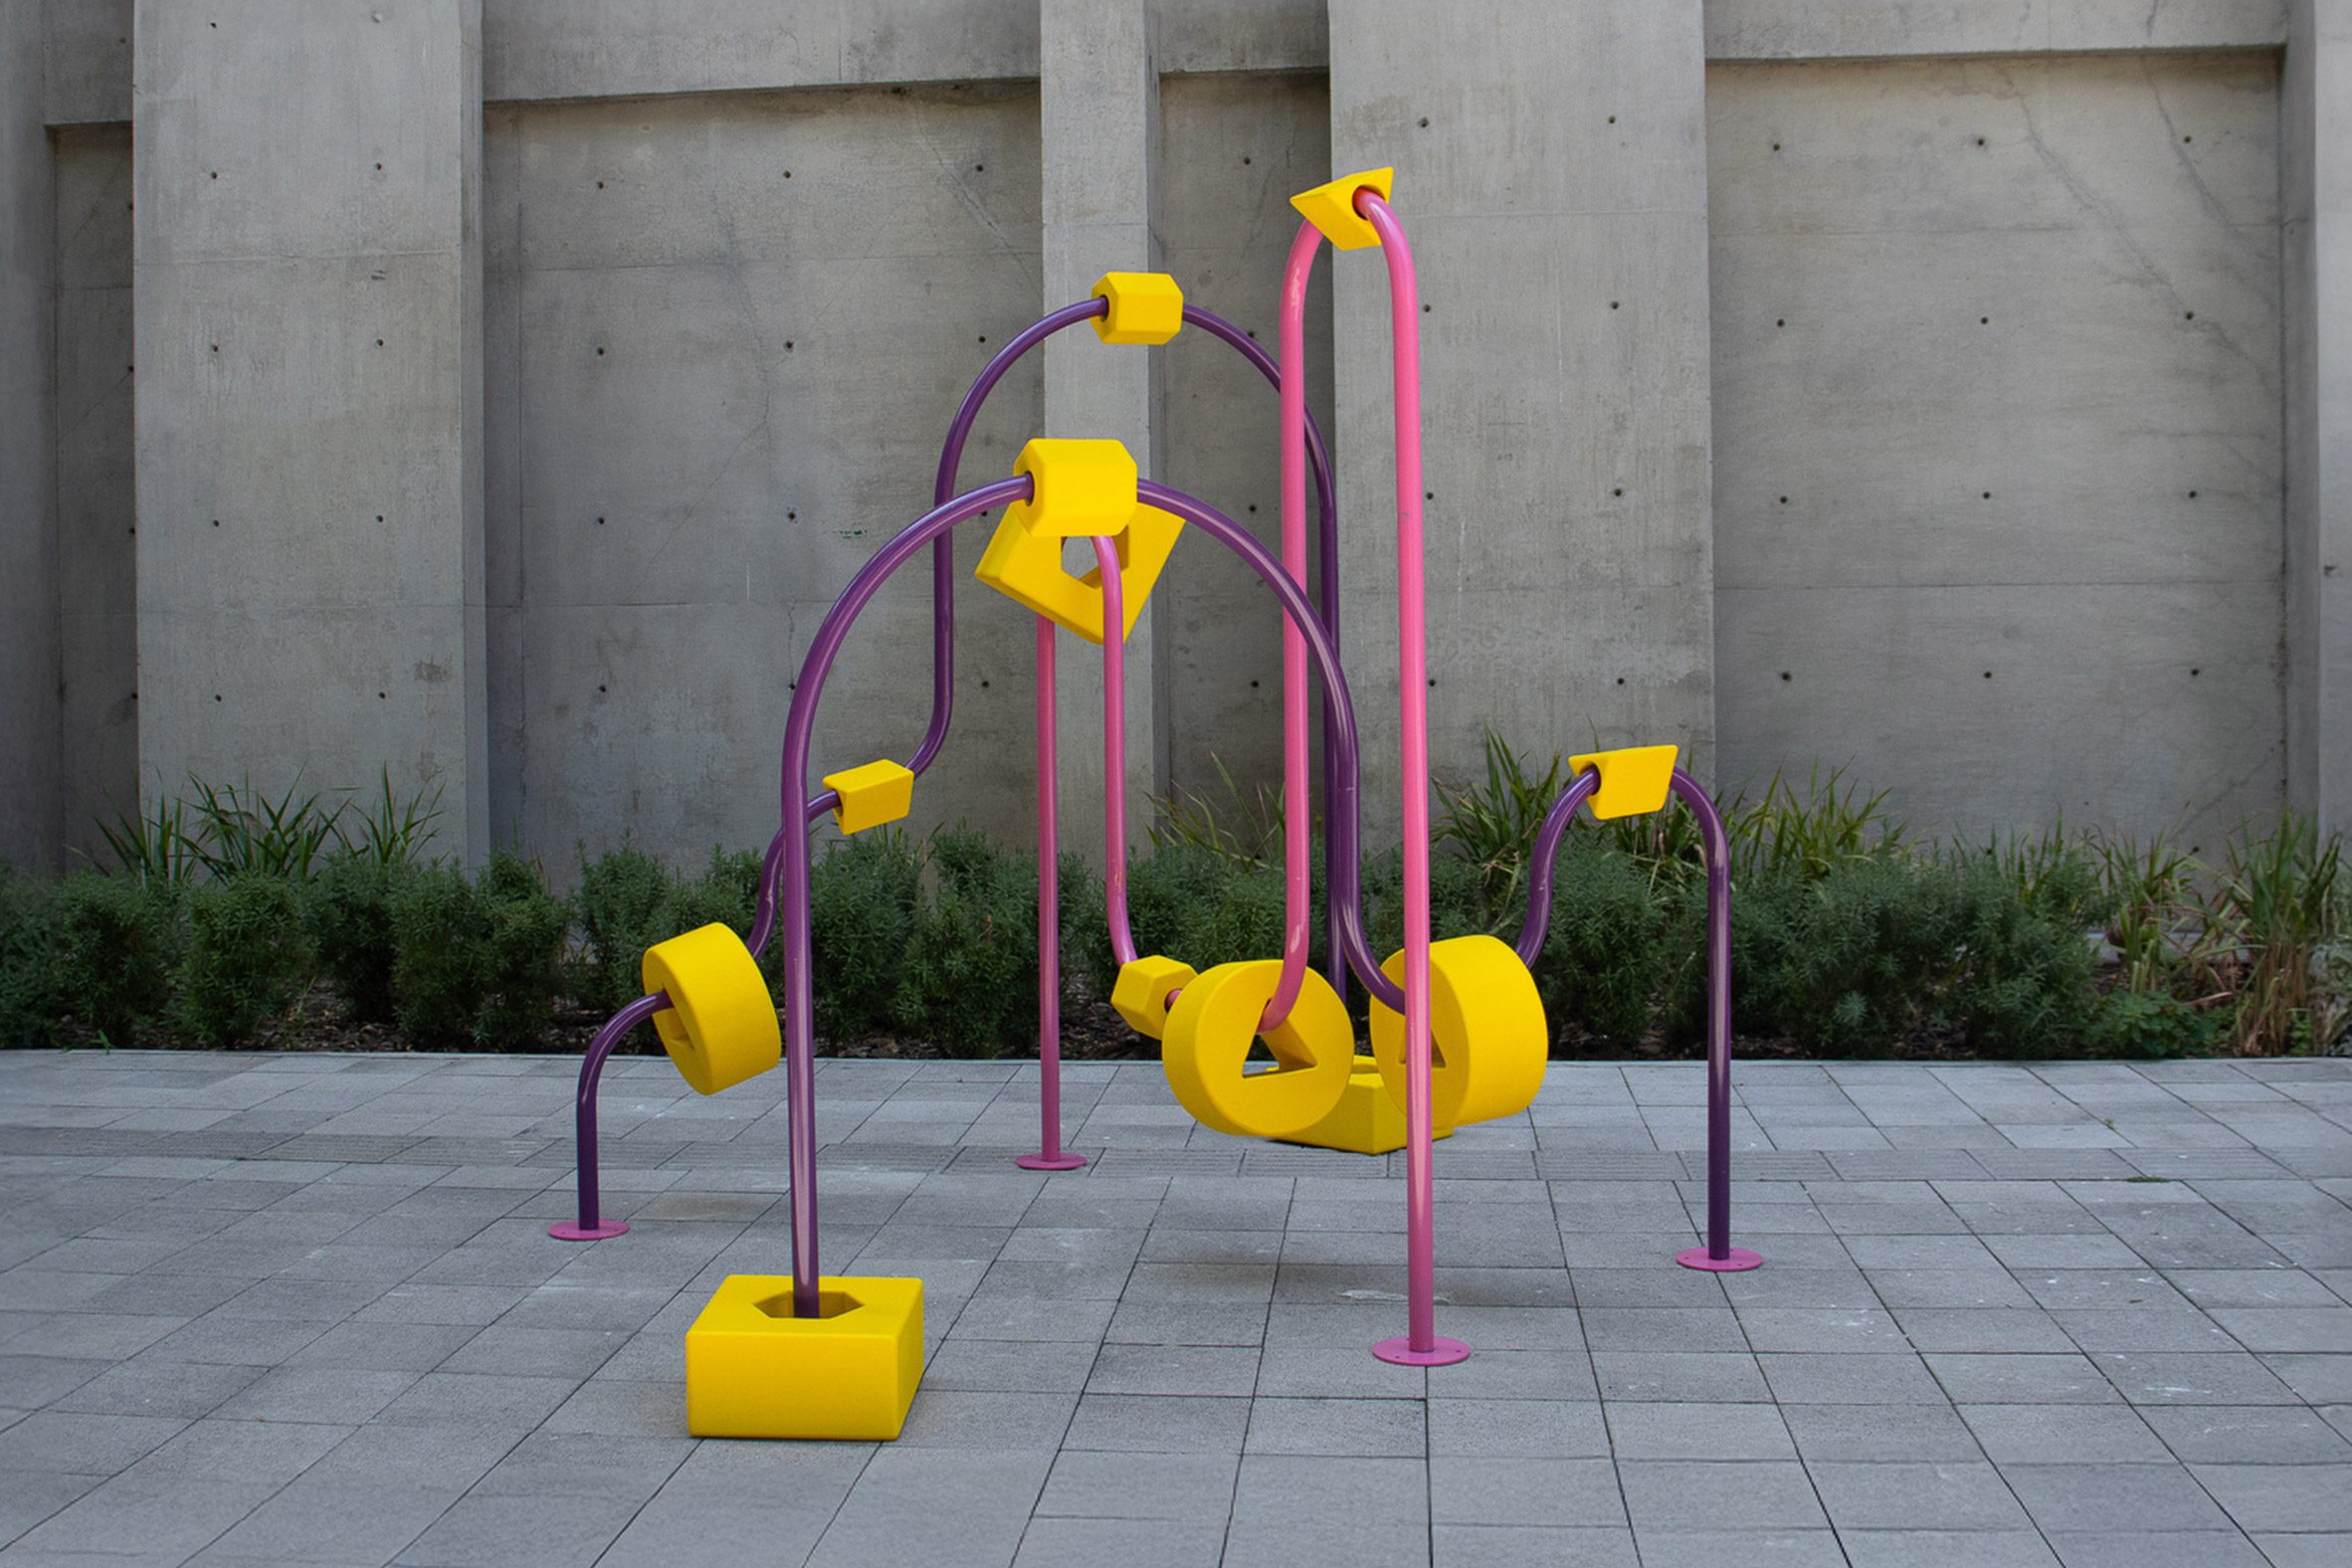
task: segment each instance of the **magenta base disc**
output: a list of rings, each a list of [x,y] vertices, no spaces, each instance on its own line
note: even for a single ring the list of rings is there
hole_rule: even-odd
[[[583,1228],[575,1222],[567,1222],[549,1227],[548,1236],[564,1241],[594,1241],[620,1236],[629,1230],[628,1223],[609,1219],[592,1228]]]
[[[1018,1167],[1029,1170],[1060,1172],[1083,1168],[1088,1163],[1084,1157],[1074,1153],[1066,1152],[1058,1155],[1047,1155],[1043,1153],[1022,1154],[1016,1157],[1014,1162]]]
[[[1719,1260],[1711,1259],[1705,1247],[1696,1247],[1677,1253],[1675,1261],[1681,1266],[1689,1269],[1708,1272],[1744,1272],[1757,1269],[1763,1261],[1757,1253],[1742,1249],[1730,1249],[1726,1258]]]
[[[1393,1364],[1424,1367],[1455,1364],[1465,1360],[1470,1355],[1470,1347],[1459,1341],[1441,1336],[1434,1337],[1432,1349],[1425,1351],[1412,1350],[1408,1337],[1401,1336],[1377,1342],[1371,1352],[1379,1359]]]

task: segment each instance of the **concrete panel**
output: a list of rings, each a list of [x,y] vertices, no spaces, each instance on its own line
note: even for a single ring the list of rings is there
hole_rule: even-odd
[[[1276,348],[1278,286],[1295,223],[1288,195],[1322,181],[1329,164],[1329,86],[1321,75],[1171,77],[1162,79],[1162,261],[1194,302],[1213,309]],[[1220,800],[1220,759],[1245,789],[1280,784],[1280,622],[1273,597],[1238,559],[1205,539],[1183,545],[1158,591],[1166,622],[1171,782]],[[1207,499],[1279,550],[1279,471],[1275,389],[1229,347],[1205,337],[1178,340],[1168,356],[1164,470],[1171,485]],[[1307,303],[1308,404],[1328,431],[1331,413],[1329,274],[1318,271]]]
[[[2056,819],[2146,829],[2182,827],[2198,840],[2279,800],[2277,218],[2275,65],[2256,56],[2212,55],[1716,68],[1709,79],[1719,713],[1725,782],[1758,785],[1775,770],[1844,764],[1921,827],[1974,833]]]
[[[1039,73],[1039,15],[1034,0],[864,0],[846,5],[830,0],[678,0],[652,6],[640,0],[490,0],[485,4],[486,94],[492,100],[565,98],[841,85],[1034,79]]]
[[[1162,77],[1194,73],[1227,72],[1257,73],[1319,70],[1328,64],[1327,18],[1321,0],[1154,0],[1149,12],[1155,29],[1154,58]]]
[[[490,616],[496,822],[568,873],[576,840],[594,854],[624,837],[678,862],[764,843],[776,826],[778,755],[791,681],[826,609],[877,546],[928,507],[939,442],[962,392],[991,349],[1034,319],[1039,293],[1038,95],[1024,85],[817,91],[493,110],[485,154]],[[959,541],[959,684],[954,734],[915,796],[915,829],[962,821],[1017,835],[1028,811],[1028,768],[1006,777],[1003,759],[1027,754],[1029,617],[969,579],[990,524],[975,520]],[[819,719],[815,772],[910,753],[929,714],[929,576],[919,564],[890,585],[852,638]],[[1040,384],[1034,360],[1001,385],[965,457],[966,486],[1000,476],[1039,422]]]
[[[131,150],[128,125],[76,127],[56,134],[57,263],[56,268],[57,522],[63,718],[61,841],[65,849],[95,853],[102,847],[91,819],[136,809],[138,798],[134,461],[132,420]]]
[[[488,837],[482,657],[479,9],[474,0],[375,8],[227,0],[200,10],[158,3],[138,6],[134,240],[140,697],[142,788],[176,789],[187,774],[278,787],[297,770],[314,787],[365,787],[388,765],[396,788],[439,788],[444,847],[477,854]]]
[[[1434,761],[1442,778],[1474,770],[1484,726],[1537,755],[1600,743],[1678,742],[1703,774],[1712,764],[1703,69],[1698,5],[1589,1],[1564,9],[1482,4],[1456,10],[1443,30],[1417,26],[1413,6],[1357,0],[1332,7],[1333,167],[1397,164],[1396,203],[1414,238],[1423,297]],[[1396,746],[1390,367],[1387,280],[1370,251],[1339,257],[1334,308],[1339,439],[1349,542],[1344,554],[1348,659],[1367,739],[1368,814],[1394,827]]]
[[[11,737],[0,749],[0,860],[24,867],[46,866],[55,860],[60,798],[56,547],[53,518],[54,433],[52,322],[55,214],[51,152],[41,121],[43,63],[42,16],[32,5],[0,7],[0,580],[9,583],[15,604],[0,648],[0,733]]]
[[[1706,51],[1711,61],[1813,60],[1949,55],[2010,55],[2048,51],[2138,51],[2164,49],[2272,48],[2284,41],[2287,0],[1948,0],[1926,5],[1890,5],[1884,0],[1705,0]]]
[[[46,30],[45,115],[51,125],[127,122],[131,116],[132,0],[41,0]],[[29,10],[35,0],[17,0],[17,4]]]

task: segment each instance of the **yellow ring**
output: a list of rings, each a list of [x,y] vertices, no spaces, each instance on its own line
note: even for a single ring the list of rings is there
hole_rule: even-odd
[[[1459,1126],[1515,1114],[1529,1105],[1542,1085],[1548,1053],[1548,1025],[1533,979],[1512,948],[1493,936],[1480,934],[1434,942],[1431,947],[1432,1069],[1432,1115],[1436,1126]],[[1391,1095],[1400,1106],[1406,1102],[1403,1018],[1374,998],[1369,1016],[1372,1051]],[[1383,972],[1402,986],[1405,954],[1401,950],[1383,963]]]
[[[1334,1111],[1346,1089],[1354,1054],[1353,1026],[1328,981],[1309,969],[1288,1018],[1263,1036],[1276,1060],[1275,1068],[1250,1071],[1245,1066],[1267,1004],[1279,984],[1280,960],[1255,960],[1216,966],[1185,986],[1168,1016],[1162,1058],[1169,1083],[1185,1109],[1211,1128],[1240,1136],[1283,1137],[1312,1126]]]
[[[752,955],[730,926],[714,922],[649,948],[644,956],[641,972],[646,993],[667,992],[672,1006],[654,1015],[655,1026],[669,1056],[690,1087],[706,1096],[777,1066],[781,1055],[780,1031],[773,999]]]

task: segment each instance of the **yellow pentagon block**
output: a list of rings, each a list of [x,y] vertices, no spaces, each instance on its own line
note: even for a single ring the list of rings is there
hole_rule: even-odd
[[[685,1335],[687,1424],[694,1437],[866,1441],[890,1441],[899,1435],[923,1368],[922,1281],[918,1278],[821,1276],[818,1317],[793,1317],[790,1276],[729,1275]]]
[[[668,993],[671,1006],[653,1016],[658,1035],[683,1078],[697,1093],[709,1095],[777,1066],[782,1051],[774,1001],[752,955],[730,927],[714,922],[648,948],[642,960],[641,975],[646,994]]]
[[[1573,775],[1592,769],[1600,773],[1600,787],[1588,803],[1595,818],[1603,820],[1658,811],[1666,804],[1678,747],[1669,745],[1627,748],[1572,756],[1569,761]]]
[[[1355,193],[1366,186],[1374,189],[1385,201],[1390,195],[1394,170],[1386,167],[1350,174],[1291,197],[1291,204],[1328,239],[1336,250],[1355,250],[1379,245],[1377,231],[1354,209]]]
[[[848,835],[902,819],[909,813],[914,775],[905,765],[884,759],[824,776],[822,783],[840,796],[834,814],[840,831]]]
[[[1015,462],[1014,473],[1033,479],[1032,498],[1009,505],[1006,515],[1032,533],[1056,539],[1113,535],[1125,527],[1137,507],[1138,469],[1121,442],[1110,439],[1036,438],[1027,443]]]
[[[1482,933],[1432,943],[1432,1119],[1435,1126],[1455,1127],[1513,1114],[1530,1103],[1541,1087],[1548,1054],[1548,1025],[1532,977],[1508,944]],[[1404,1019],[1375,998],[1369,1006],[1372,1051],[1392,1098],[1402,1107],[1406,1099]],[[1391,979],[1403,984],[1404,955],[1401,950],[1381,966]]]
[[[1031,533],[1009,514],[999,524],[974,574],[978,580],[1087,641],[1099,644],[1104,633],[1098,568],[1074,576],[1064,564],[1062,540]],[[1130,634],[1182,531],[1182,519],[1160,508],[1139,504],[1114,542],[1121,567],[1123,639]]]
[[[1157,345],[1167,343],[1183,326],[1183,293],[1172,277],[1163,273],[1106,273],[1093,288],[1090,297],[1108,299],[1110,309],[1091,323],[1104,343]]]
[[[1167,1024],[1169,994],[1191,985],[1198,975],[1191,966],[1164,956],[1148,954],[1121,966],[1111,994],[1112,1007],[1137,1033],[1152,1039],[1162,1038]]]
[[[1239,1136],[1284,1137],[1316,1123],[1332,1112],[1346,1086],[1353,1059],[1353,1028],[1343,1005],[1325,979],[1308,969],[1294,1006],[1281,1024],[1262,1034],[1275,1065],[1254,1070],[1247,1065],[1251,1045],[1280,979],[1281,962],[1277,958],[1218,965],[1186,986],[1168,1017],[1162,1055],[1163,1068],[1179,1102],[1204,1125]]]
[[[1404,1110],[1388,1092],[1374,1056],[1356,1055],[1346,1089],[1332,1112],[1317,1123],[1279,1141],[1371,1155],[1383,1154],[1405,1146],[1408,1138]],[[1452,1128],[1441,1124],[1433,1129],[1435,1138],[1450,1137]]]

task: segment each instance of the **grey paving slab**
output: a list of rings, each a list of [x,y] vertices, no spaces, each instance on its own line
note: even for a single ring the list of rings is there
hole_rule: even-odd
[[[1476,1347],[1463,1365],[1421,1372],[1365,1354],[1402,1323],[1402,1160],[1240,1142],[1192,1127],[1153,1065],[1074,1065],[1064,1087],[1070,1141],[1099,1153],[1084,1172],[1050,1178],[1008,1166],[1035,1118],[1036,1069],[1015,1063],[820,1063],[827,1260],[926,1278],[929,1367],[896,1445],[697,1443],[685,1434],[680,1335],[722,1274],[783,1267],[780,1081],[696,1101],[657,1059],[613,1065],[605,1156],[607,1207],[634,1227],[619,1241],[568,1248],[543,1231],[570,1211],[569,1063],[515,1057],[0,1056],[0,1560],[471,1568],[475,1564],[1249,1563],[2034,1565],[2332,1565],[2352,1555],[2352,1064],[1739,1064],[1734,1230],[1767,1267],[1721,1277],[1672,1267],[1705,1214],[1695,1064],[1559,1064],[1530,1111],[1440,1146],[1440,1327]]]

